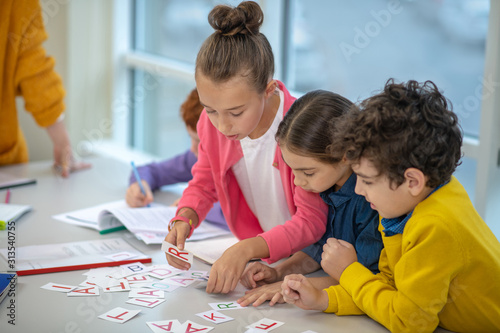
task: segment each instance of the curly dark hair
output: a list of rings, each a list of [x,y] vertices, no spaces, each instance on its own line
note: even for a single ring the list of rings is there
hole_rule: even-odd
[[[412,80],[405,83],[395,83],[393,79],[389,79],[382,92],[363,101],[337,123],[329,153],[335,156],[344,156],[352,163],[356,163],[363,157],[371,161],[379,173],[387,176],[391,184],[401,185],[404,181],[404,172],[409,168],[420,169],[428,179],[426,185],[432,188],[449,181],[461,159],[462,131],[456,115],[452,111],[451,103],[443,96],[432,81],[422,83]]]

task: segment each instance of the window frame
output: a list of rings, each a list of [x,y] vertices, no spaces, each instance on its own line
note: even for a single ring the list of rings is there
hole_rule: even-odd
[[[474,205],[481,216],[486,220],[491,220],[490,225],[495,222],[493,216],[500,216],[500,205],[493,204],[500,201],[500,134],[498,130],[500,126],[500,89],[493,90],[483,89],[482,95],[480,127],[480,138],[465,135],[463,142],[463,156],[476,160],[477,164]],[[155,75],[176,76],[180,80],[187,80],[194,83],[194,65],[133,50],[130,42],[124,42],[130,33],[132,24],[131,15],[134,0],[128,0],[126,7],[121,0],[115,0],[115,36],[119,40],[113,44],[113,56],[115,60],[114,83],[114,90],[115,96],[130,96],[132,70],[139,69]],[[273,17],[265,21],[261,31],[268,37],[275,55],[276,69],[275,77],[281,80],[287,80],[287,74],[284,69],[290,60],[285,52],[288,41],[285,37],[288,26],[289,1],[285,0],[265,1],[259,1],[267,18]],[[500,16],[492,14],[500,12],[500,1],[490,0],[490,8],[483,80],[484,84],[498,85],[500,81],[500,68],[498,62],[500,58]],[[130,119],[130,108],[129,116],[121,118],[114,122],[115,128],[113,140],[120,145],[131,145]],[[120,114],[123,112],[113,108],[113,114]],[[500,235],[500,223],[496,222],[498,231]],[[299,92],[292,92],[296,96],[301,96]]]

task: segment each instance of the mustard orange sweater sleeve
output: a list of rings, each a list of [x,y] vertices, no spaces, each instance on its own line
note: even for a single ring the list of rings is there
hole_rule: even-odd
[[[43,23],[41,7],[38,0],[1,0],[0,5],[0,143],[0,165],[5,164],[27,162],[27,148],[21,130],[19,126],[15,101],[16,96],[22,96],[27,111],[31,113],[39,126],[46,127],[55,123],[64,110],[63,98],[65,94],[61,79],[54,69],[55,60],[47,56],[42,44],[48,38]]]

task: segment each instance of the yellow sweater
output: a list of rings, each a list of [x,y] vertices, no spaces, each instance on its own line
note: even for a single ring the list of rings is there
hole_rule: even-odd
[[[384,248],[381,254],[379,264],[380,273],[375,275],[358,263],[354,263],[345,270],[340,279],[340,285],[326,289],[329,295],[329,308],[324,312],[334,312],[340,315],[358,314],[365,313],[393,332],[433,332],[438,325],[449,330],[459,332],[500,332],[500,243],[476,211],[461,184],[453,176],[451,182],[439,189],[426,199],[417,205],[402,234],[389,237],[384,237],[383,227],[378,225],[383,237]]]
[[[28,162],[28,152],[24,137],[19,126],[15,101],[15,96],[23,95],[26,110],[32,114],[39,126],[46,127],[55,123],[64,110],[63,98],[64,92],[61,79],[54,71],[54,60],[46,55],[41,43],[48,38],[43,25],[41,8],[37,0],[0,0],[0,7],[0,161],[0,165],[24,162]]]

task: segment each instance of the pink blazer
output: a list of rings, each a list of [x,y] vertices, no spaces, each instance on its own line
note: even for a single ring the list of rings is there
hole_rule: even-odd
[[[279,170],[289,210],[292,216],[290,220],[265,232],[261,228],[258,220],[248,206],[231,167],[244,156],[240,142],[235,140],[229,140],[214,127],[207,116],[206,112],[202,112],[197,128],[200,139],[198,158],[192,169],[193,178],[188,184],[178,205],[179,209],[186,207],[192,208],[197,212],[199,219],[203,220],[214,203],[219,201],[228,226],[234,235],[240,240],[257,236],[263,237],[267,243],[270,253],[270,258],[262,258],[271,263],[288,256],[319,240],[326,230],[327,214],[328,210],[327,206],[318,194],[305,191],[301,188],[294,185],[294,176],[292,171],[282,159],[280,147],[276,149],[273,165],[268,167],[275,167]],[[288,110],[295,100],[282,83],[278,81],[279,87],[284,93],[284,115]]]

